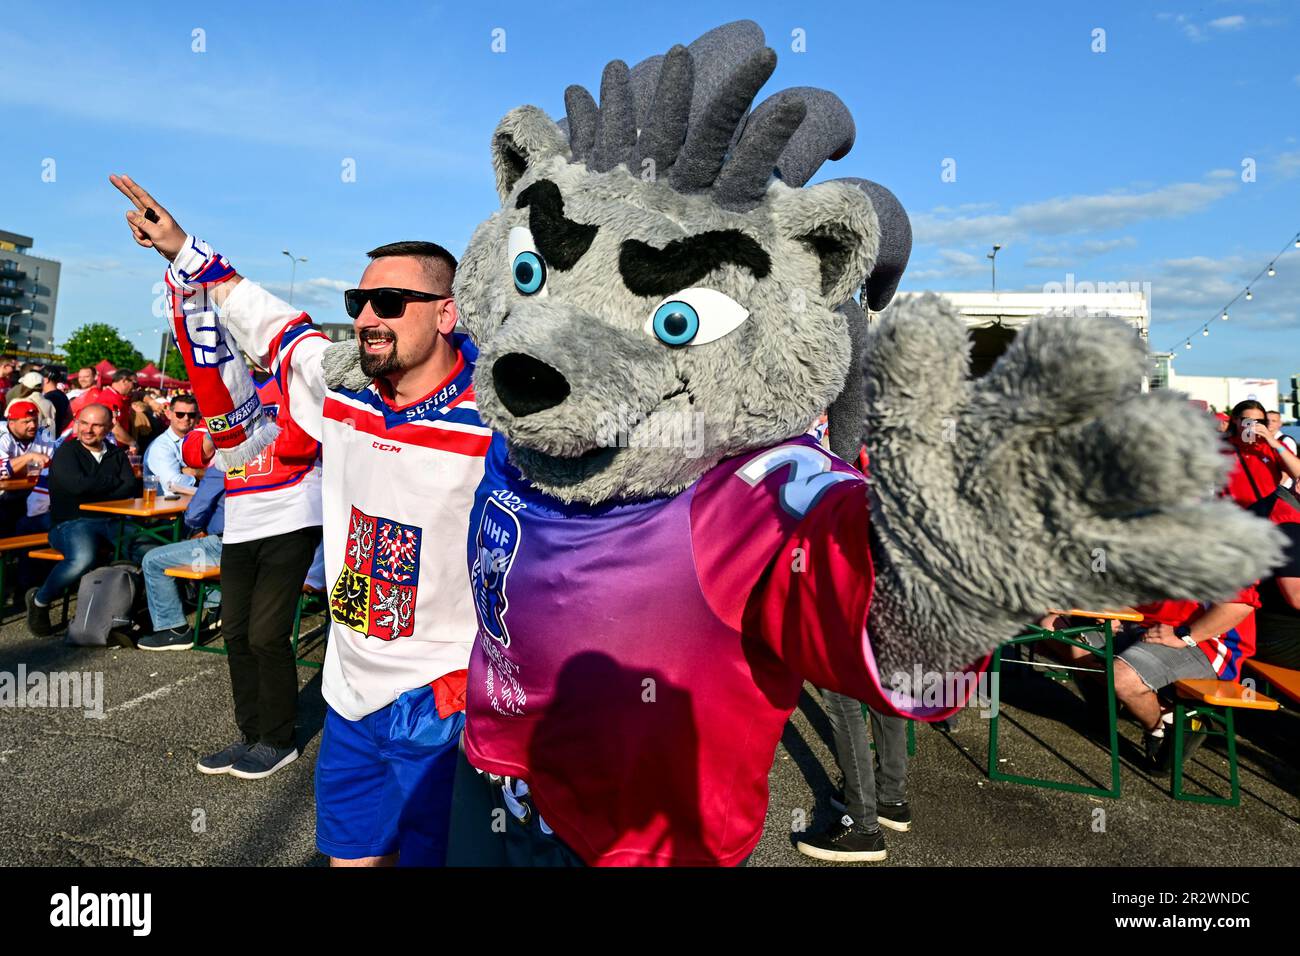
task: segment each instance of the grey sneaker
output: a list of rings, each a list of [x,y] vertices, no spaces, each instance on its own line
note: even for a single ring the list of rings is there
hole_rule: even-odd
[[[193,632],[188,626],[180,627],[156,632],[140,639],[137,646],[140,650],[153,651],[175,651],[191,649],[194,645]]]
[[[221,774],[229,772],[234,764],[251,749],[251,745],[241,740],[216,753],[201,758],[196,765],[199,772],[206,774]]]
[[[229,770],[230,775],[244,779],[259,779],[269,776],[298,758],[298,750],[294,747],[276,748],[259,741],[246,751]]]

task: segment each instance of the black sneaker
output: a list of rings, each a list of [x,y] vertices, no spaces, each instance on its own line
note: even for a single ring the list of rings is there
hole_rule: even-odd
[[[1166,727],[1161,735],[1156,735],[1148,732],[1144,734],[1144,750],[1149,763],[1156,772],[1166,773],[1170,770],[1172,762],[1172,753],[1173,731],[1172,727]]]
[[[880,830],[869,831],[855,823],[854,819],[846,814],[826,831],[798,841],[796,847],[802,854],[818,859],[836,862],[878,862],[886,859],[884,835]]]
[[[1172,770],[1175,728],[1167,722],[1164,726],[1164,735],[1158,737],[1148,733],[1144,735],[1144,745],[1147,757],[1157,772],[1166,773]],[[1183,764],[1187,762],[1205,742],[1208,736],[1204,731],[1207,722],[1193,714],[1187,715],[1189,726],[1184,730],[1183,753]]]
[[[193,633],[191,629],[185,626],[161,631],[146,636],[140,639],[137,645],[139,649],[149,651],[159,651],[188,650],[194,646]]]
[[[200,627],[200,633],[205,637],[215,636],[220,630],[222,622],[221,617],[221,609],[219,606],[208,609],[203,613],[202,620]]]
[[[235,763],[251,749],[251,745],[245,741],[241,740],[216,753],[201,758],[197,763],[197,768],[201,773],[215,775],[229,772]]]
[[[229,769],[229,774],[242,779],[260,779],[269,776],[298,758],[299,754],[295,747],[276,748],[262,742],[258,742],[248,749]]]
[[[900,832],[905,832],[911,829],[912,817],[908,803],[905,801],[897,804],[878,802],[877,807],[877,819],[880,825]]]
[[[41,606],[36,603],[36,596],[39,588],[32,587],[26,594],[26,600],[27,623],[29,631],[35,636],[40,637],[50,636],[53,632],[53,626],[50,619],[49,606]]]

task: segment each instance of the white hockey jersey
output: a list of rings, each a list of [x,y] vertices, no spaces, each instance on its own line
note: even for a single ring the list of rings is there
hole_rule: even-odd
[[[476,351],[465,335],[453,336],[460,356],[448,377],[419,402],[399,408],[388,403],[374,384],[359,392],[327,388],[321,359],[329,343],[320,336],[303,337],[280,359],[281,342],[294,341],[305,315],[245,278],[227,297],[221,309],[227,327],[243,349],[277,372],[295,421],[322,444],[323,542],[332,622],[323,675],[323,697],[340,715],[355,721],[389,704],[401,694],[466,667],[477,627],[465,560],[469,515],[492,433],[478,418],[471,382]]]

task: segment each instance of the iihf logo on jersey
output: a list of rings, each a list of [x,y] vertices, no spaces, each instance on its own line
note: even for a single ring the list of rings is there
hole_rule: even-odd
[[[355,631],[387,641],[413,634],[420,558],[421,529],[384,518],[367,515],[354,506],[351,511],[345,556],[345,566],[331,589],[330,608],[334,620]]]
[[[510,646],[510,636],[504,619],[509,605],[505,592],[506,579],[519,548],[520,526],[516,516],[491,497],[485,503],[476,536],[476,556],[472,570],[472,579],[479,622],[484,631],[505,647]]]

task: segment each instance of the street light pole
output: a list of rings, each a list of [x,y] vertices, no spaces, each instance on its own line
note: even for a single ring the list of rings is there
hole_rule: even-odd
[[[22,309],[13,313],[8,317],[6,325],[6,331],[5,338],[7,342],[12,342],[11,336],[13,320],[18,316],[27,315],[34,315],[34,311],[30,309]]]
[[[291,259],[291,281],[289,293],[289,303],[293,305],[293,292],[296,275],[296,264],[299,262],[308,262],[306,257],[297,258],[292,255],[289,250],[286,249],[281,252]]]
[[[999,244],[994,244],[992,248],[992,252],[985,256],[991,260],[991,265],[992,275],[991,273],[992,286],[991,291],[996,292],[996,263],[995,261],[997,252],[1003,247]]]

